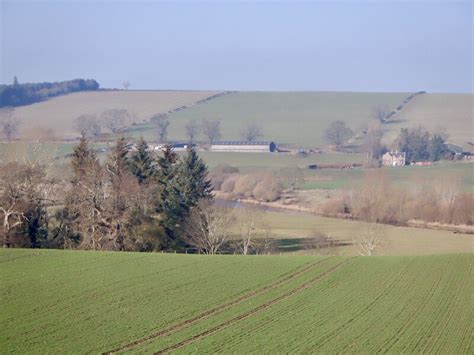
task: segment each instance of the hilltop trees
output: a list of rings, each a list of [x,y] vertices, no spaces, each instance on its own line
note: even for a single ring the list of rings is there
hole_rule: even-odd
[[[20,84],[15,75],[13,85],[0,85],[0,107],[15,106],[19,106],[34,103],[49,98],[73,92],[98,90],[99,86],[98,82],[94,80],[76,79],[68,81],[59,82],[29,83]]]

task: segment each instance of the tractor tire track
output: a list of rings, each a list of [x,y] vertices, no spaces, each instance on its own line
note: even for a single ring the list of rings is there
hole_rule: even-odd
[[[292,280],[308,272],[318,266],[334,258],[330,257],[319,261],[309,263],[309,265],[300,268],[286,276],[258,289],[245,294],[233,300],[205,311],[191,318],[154,333],[129,343],[103,353],[101,354],[106,355],[111,354],[126,350],[129,350],[148,341],[157,339],[174,333],[180,331],[189,326],[212,315],[218,314],[249,299],[257,296],[291,281]]]
[[[273,299],[253,309],[233,318],[205,331],[198,334],[173,345],[158,351],[153,354],[156,355],[160,355],[181,348],[201,339],[205,338],[214,334],[244,319],[246,319],[256,314],[261,311],[271,307],[292,296],[316,284],[327,275],[331,274],[346,264],[347,264],[350,259],[346,259],[310,280],[276,298]]]

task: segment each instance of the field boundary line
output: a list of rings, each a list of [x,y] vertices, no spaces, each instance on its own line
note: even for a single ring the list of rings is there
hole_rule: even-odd
[[[111,354],[126,350],[129,350],[148,341],[163,337],[182,330],[187,327],[199,321],[207,318],[212,315],[222,312],[251,298],[255,297],[284,284],[308,272],[312,269],[334,258],[335,257],[327,257],[327,258],[313,262],[308,263],[309,265],[297,268],[297,270],[282,278],[278,279],[273,282],[258,289],[247,293],[231,301],[204,311],[193,317],[142,338],[108,351],[101,353],[105,355]]]
[[[262,304],[255,308],[209,329],[196,335],[154,353],[154,355],[160,355],[183,347],[196,341],[214,334],[242,320],[250,317],[257,313],[274,305],[314,285],[326,276],[334,272],[349,262],[352,258],[349,258],[339,263],[307,282],[267,302]]]

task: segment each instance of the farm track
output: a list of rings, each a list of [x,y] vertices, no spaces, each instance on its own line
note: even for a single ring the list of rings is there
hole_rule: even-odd
[[[350,258],[339,263],[310,280],[265,303],[264,303],[253,309],[237,316],[218,325],[205,331],[191,337],[173,345],[158,351],[153,354],[156,355],[160,355],[181,348],[201,339],[205,338],[214,334],[242,320],[250,317],[265,309],[267,309],[296,294],[303,291],[317,283],[326,276],[334,272],[349,262]]]
[[[131,349],[135,347],[151,340],[155,340],[164,336],[168,336],[184,329],[199,321],[206,319],[212,315],[216,315],[251,298],[255,297],[287,283],[334,258],[332,256],[324,259],[309,263],[309,265],[301,267],[288,275],[258,289],[245,294],[233,300],[205,311],[191,318],[149,335],[109,351],[104,352],[103,355],[111,354]]]

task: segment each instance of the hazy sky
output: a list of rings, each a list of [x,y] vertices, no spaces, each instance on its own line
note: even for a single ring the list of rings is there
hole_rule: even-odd
[[[187,89],[392,91],[473,92],[473,8],[472,1],[313,1],[120,1],[1,1],[1,44],[0,75],[2,83],[10,83],[16,74],[20,82],[57,81],[80,77],[97,79],[103,87],[121,87],[122,81],[129,80],[133,89]]]

